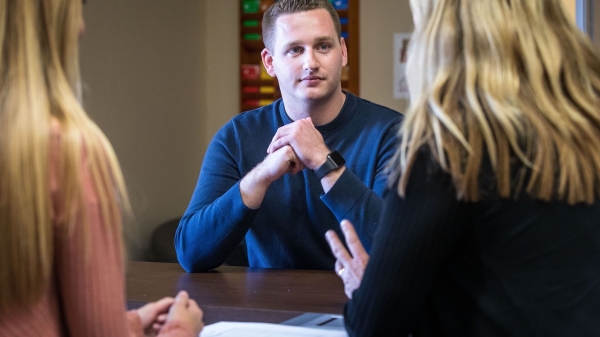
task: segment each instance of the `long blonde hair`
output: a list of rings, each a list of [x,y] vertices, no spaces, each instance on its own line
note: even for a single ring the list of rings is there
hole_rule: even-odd
[[[129,205],[120,168],[110,144],[98,127],[89,119],[80,104],[78,49],[78,30],[81,18],[81,0],[0,0],[0,240],[0,313],[18,306],[27,307],[36,302],[50,283],[53,269],[55,227],[72,234],[75,225],[84,227],[83,232],[87,233],[85,219],[85,204],[82,194],[83,187],[80,175],[81,157],[85,153],[92,181],[97,192],[102,216],[109,232],[121,239],[121,205],[127,210]],[[60,200],[51,200],[49,164],[51,122],[60,124],[60,150],[58,154],[58,179]],[[58,224],[52,221],[53,208],[59,213]]]
[[[600,190],[600,61],[598,54],[589,40],[566,15],[561,0],[494,0],[478,1],[456,0],[410,0],[415,20],[415,30],[409,49],[407,78],[411,101],[399,135],[402,140],[393,162],[394,177],[399,178],[398,191],[403,197],[412,165],[420,148],[428,147],[441,168],[451,174],[459,200],[477,201],[480,197],[479,175],[483,162],[487,157],[496,177],[498,194],[503,197],[515,196],[522,190],[539,200],[565,200],[570,204],[595,201]],[[521,168],[518,175],[510,173],[516,161]]]

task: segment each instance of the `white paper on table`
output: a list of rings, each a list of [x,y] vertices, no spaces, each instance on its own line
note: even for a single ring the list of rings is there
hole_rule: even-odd
[[[348,337],[346,331],[321,329],[264,323],[229,322],[218,322],[204,327],[199,336],[202,337],[227,337],[232,336],[259,337],[273,337],[277,336],[296,337]]]

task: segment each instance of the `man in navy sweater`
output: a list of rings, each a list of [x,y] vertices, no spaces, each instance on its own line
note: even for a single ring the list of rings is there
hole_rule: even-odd
[[[382,207],[381,197],[386,185],[386,163],[393,156],[395,137],[401,117],[399,113],[342,91],[340,79],[342,67],[347,64],[347,50],[336,11],[327,0],[280,0],[269,8],[263,17],[263,39],[266,47],[260,55],[269,74],[278,78],[282,98],[267,106],[238,115],[218,131],[208,148],[194,194],[177,230],[175,244],[179,261],[188,272],[203,271],[219,267],[245,237],[250,267],[277,268],[332,269],[335,261],[323,236],[329,228],[339,232],[339,222],[345,218],[357,225],[356,229],[362,243],[368,252]]]

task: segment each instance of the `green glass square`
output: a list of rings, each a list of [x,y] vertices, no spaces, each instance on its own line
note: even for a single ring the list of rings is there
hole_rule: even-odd
[[[244,0],[242,5],[243,7],[242,9],[243,13],[257,13],[259,10],[260,4],[260,0]]]

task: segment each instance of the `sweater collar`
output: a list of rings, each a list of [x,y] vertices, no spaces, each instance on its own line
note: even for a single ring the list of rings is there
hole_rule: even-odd
[[[326,124],[315,127],[323,134],[325,134],[336,129],[338,127],[343,124],[349,119],[350,119],[355,112],[358,100],[357,97],[350,93],[344,91],[345,96],[346,94],[346,99],[339,114],[330,122]],[[285,110],[285,107],[282,100],[280,100],[279,105],[279,111],[284,124],[288,124],[293,122]]]

